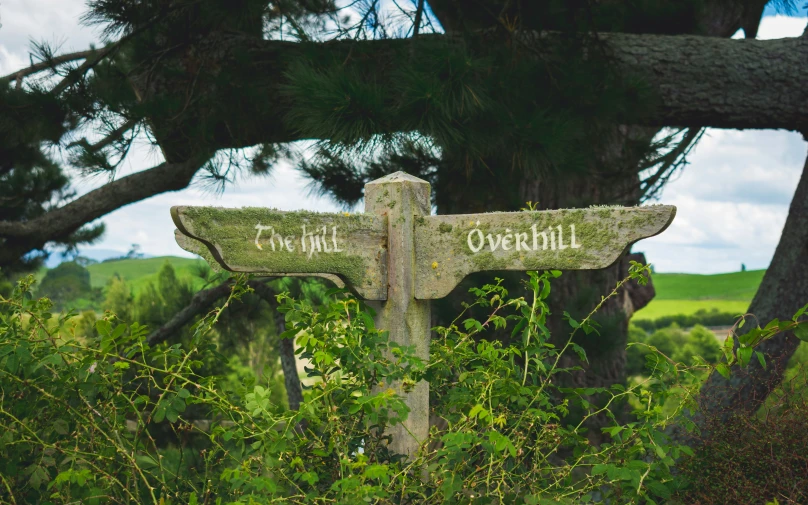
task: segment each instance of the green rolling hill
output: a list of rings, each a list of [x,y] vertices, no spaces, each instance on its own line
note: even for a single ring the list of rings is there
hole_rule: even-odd
[[[648,306],[638,311],[634,317],[638,319],[655,319],[662,316],[678,314],[691,314],[703,309],[709,311],[713,309],[723,312],[738,314],[746,311],[763,277],[765,270],[750,271],[711,275],[667,273],[657,273],[652,276],[657,296]]]
[[[164,263],[169,262],[175,269],[178,278],[192,280],[198,289],[203,283],[196,274],[197,270],[206,264],[201,260],[168,256],[142,259],[127,259],[94,264],[87,267],[90,274],[90,282],[93,287],[105,287],[110,278],[116,274],[129,283],[135,295],[150,282],[157,282],[157,274]]]

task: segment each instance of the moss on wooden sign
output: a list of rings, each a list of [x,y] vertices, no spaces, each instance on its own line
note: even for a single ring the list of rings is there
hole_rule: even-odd
[[[418,218],[415,223],[416,299],[434,299],[444,297],[467,275],[474,272],[496,270],[543,270],[548,269],[573,270],[605,268],[615,262],[631,244],[640,239],[658,234],[668,226],[675,214],[675,206],[658,206],[627,208],[618,207],[525,212],[432,216]]]
[[[384,218],[371,215],[342,213],[338,214],[325,214],[302,211],[286,212],[263,208],[230,209],[207,207],[173,207],[171,211],[173,220],[181,233],[204,244],[211,256],[222,268],[232,271],[271,274],[295,273],[300,274],[335,274],[366,300],[384,300],[387,294],[386,269],[387,226]]]

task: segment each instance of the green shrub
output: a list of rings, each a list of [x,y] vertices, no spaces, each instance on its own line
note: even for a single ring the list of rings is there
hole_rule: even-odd
[[[645,356],[647,353],[647,348],[643,346],[631,344],[644,343],[649,335],[640,327],[632,323],[629,326],[627,340],[628,346],[626,350],[626,375],[629,377],[645,374]]]
[[[685,344],[674,352],[673,357],[674,360],[690,365],[694,363],[693,357],[698,356],[702,358],[708,363],[718,363],[722,355],[721,347],[714,333],[701,325],[695,325],[687,335]]]
[[[678,350],[682,349],[688,341],[688,334],[684,331],[675,323],[666,328],[656,330],[647,338],[645,343],[656,348],[662,353],[669,358],[673,358],[677,354]]]
[[[721,346],[714,333],[701,325],[696,325],[687,333],[674,323],[669,327],[656,330],[650,336],[638,326],[633,324],[629,327],[626,370],[628,376],[647,375],[646,365],[647,361],[646,356],[653,351],[649,347],[650,345],[666,356],[676,361],[688,366],[697,364],[694,357],[698,356],[709,364],[717,364],[722,356]]]
[[[689,449],[673,444],[664,433],[680,409],[664,414],[662,405],[673,400],[671,385],[693,388],[696,376],[689,369],[650,352],[645,359],[653,363],[651,377],[627,388],[557,388],[554,376],[577,371],[564,366],[570,353],[585,361],[585,351],[573,341],[577,332],[597,333],[590,316],[580,321],[568,318],[571,333],[562,347],[552,345],[546,324],[550,283],[559,273],[530,273],[527,280],[533,299],[513,298],[498,283],[473,290],[469,308],[485,308],[488,315],[480,320],[461,314],[449,327],[437,328],[428,364],[415,357],[411,348],[397,346],[375,327],[372,311],[343,290],[330,291],[321,307],[280,294],[279,301],[288,327],[282,338],[295,338],[312,383],[298,412],[285,409],[272,383],[234,385],[241,377],[236,369],[235,380],[203,374],[211,360],[225,360],[210,338],[223,309],[214,309],[198,323],[186,345],[161,345],[151,349],[143,340],[148,330],[137,323],[121,324],[109,314],[95,323],[97,335],[84,342],[63,331],[74,316],[53,317],[49,300],[30,297],[30,278],[19,285],[11,298],[0,301],[0,503],[252,503],[391,503],[643,503],[660,503],[679,491],[670,469]],[[388,451],[387,428],[401,422],[409,413],[396,388],[408,389],[422,379],[430,382],[432,413],[440,419],[419,451],[408,460]],[[608,412],[610,406],[633,398],[635,422],[621,424]],[[595,416],[607,419],[600,427],[607,440],[595,448],[584,426]],[[246,278],[240,277],[223,307],[229,307],[246,292]],[[511,344],[485,338],[494,329],[511,331]],[[648,269],[634,264],[630,278],[641,279]],[[606,398],[606,404],[594,404],[592,398]]]

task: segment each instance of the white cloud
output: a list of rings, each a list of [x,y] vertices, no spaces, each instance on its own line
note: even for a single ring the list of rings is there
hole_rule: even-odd
[[[86,10],[85,0],[1,0],[0,5],[0,66],[0,71],[4,74],[20,68],[27,60],[31,41],[48,43],[61,48],[61,53],[87,49],[91,43],[97,43],[100,39],[96,31],[80,25],[80,17]]]

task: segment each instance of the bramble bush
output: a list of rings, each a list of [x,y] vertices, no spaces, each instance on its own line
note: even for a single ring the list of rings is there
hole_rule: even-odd
[[[204,374],[211,360],[227,360],[217,350],[213,328],[222,313],[248,290],[245,277],[239,278],[226,302],[197,323],[187,344],[147,346],[144,325],[121,323],[109,313],[96,322],[96,335],[76,336],[72,331],[73,314],[53,315],[49,300],[31,297],[31,278],[21,282],[9,298],[0,298],[0,501],[14,503],[222,503],[525,503],[660,503],[675,495],[683,481],[671,472],[676,462],[694,452],[672,442],[664,432],[687,405],[675,395],[691,396],[708,364],[698,359],[689,368],[657,352],[647,353],[648,376],[629,387],[617,383],[609,388],[560,388],[553,377],[578,371],[560,367],[561,357],[572,352],[585,362],[585,352],[573,340],[576,334],[598,332],[590,316],[579,322],[567,316],[571,334],[562,347],[552,345],[546,323],[551,282],[560,272],[528,273],[529,299],[511,296],[498,282],[473,290],[469,307],[485,308],[489,316],[482,321],[461,314],[450,326],[436,328],[429,363],[414,357],[413,350],[387,341],[386,333],[375,328],[372,310],[343,290],[332,290],[321,307],[280,294],[279,301],[288,329],[281,337],[296,339],[300,357],[308,361],[309,386],[299,411],[285,410],[266,383],[232,388],[224,378]],[[409,460],[389,452],[386,429],[405,418],[408,409],[391,384],[407,388],[421,380],[430,381],[432,415],[442,420],[430,429],[430,439]],[[586,434],[593,417],[606,418],[606,442],[594,447]],[[619,422],[608,407],[631,398],[636,406],[631,422]],[[626,281],[644,282],[649,268],[633,263],[630,273],[609,296],[614,296]],[[509,329],[514,337],[509,345],[485,338],[489,331]],[[737,350],[724,348],[728,358],[749,361],[745,343]],[[168,430],[174,437],[155,436]]]

